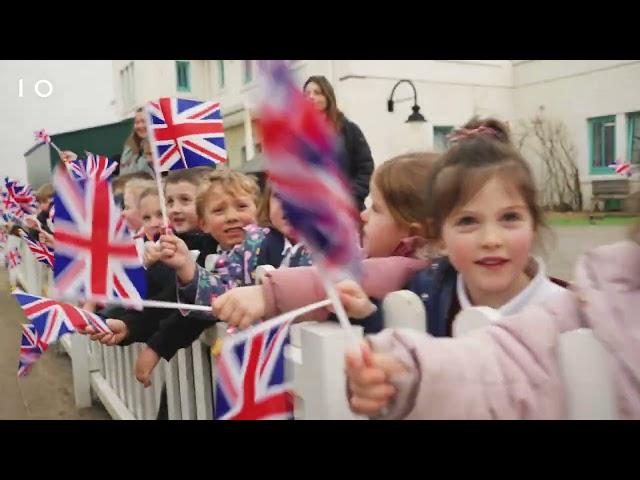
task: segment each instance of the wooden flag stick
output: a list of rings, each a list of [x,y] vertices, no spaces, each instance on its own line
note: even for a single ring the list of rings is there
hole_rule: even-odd
[[[359,349],[359,341],[353,330],[343,305],[339,298],[338,292],[326,273],[322,268],[318,266],[318,271],[322,279],[323,284],[340,324],[347,332],[349,338],[349,342],[357,349]]]

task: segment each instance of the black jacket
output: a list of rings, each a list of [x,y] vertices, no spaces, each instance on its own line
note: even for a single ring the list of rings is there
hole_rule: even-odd
[[[357,205],[360,211],[364,210],[364,201],[369,193],[369,182],[374,168],[374,164],[370,148],[360,128],[353,122],[344,117],[340,133],[343,149],[341,157],[341,166],[350,183],[353,195]]]
[[[52,201],[47,209],[40,212],[37,216],[37,218],[41,225],[41,228],[50,234],[54,234],[53,233],[50,229],[47,222],[48,220],[50,211],[53,205],[53,201]],[[37,234],[36,237],[34,238],[37,238]]]
[[[112,307],[97,313],[105,317],[117,318],[126,323],[128,330],[128,336],[120,345],[125,346],[135,342],[144,342],[160,356],[168,360],[172,358],[176,351],[191,344],[200,334],[204,329],[212,324],[211,317],[199,317],[192,314],[188,318],[188,322],[177,310],[160,308],[149,308],[139,311],[117,307]],[[161,262],[157,262],[146,271],[147,287],[147,298],[155,300],[177,302],[175,271]],[[202,266],[207,255],[216,251],[217,244],[211,236],[200,232],[179,235],[191,250],[201,250],[196,263]]]

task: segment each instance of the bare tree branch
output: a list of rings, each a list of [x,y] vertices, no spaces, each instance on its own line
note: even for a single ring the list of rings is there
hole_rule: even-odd
[[[548,209],[557,210],[583,210],[583,201],[578,168],[576,164],[576,150],[571,140],[566,127],[562,121],[548,119],[540,113],[530,119],[518,122],[518,132],[515,138],[514,145],[522,152],[525,146],[529,144],[529,149],[537,155],[541,161],[542,173],[541,198],[543,206]]]

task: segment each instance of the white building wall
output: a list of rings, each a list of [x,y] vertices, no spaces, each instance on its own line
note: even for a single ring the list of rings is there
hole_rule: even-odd
[[[514,64],[514,106],[518,119],[526,119],[534,117],[542,105],[544,115],[549,118],[563,120],[577,150],[577,162],[580,172],[585,207],[589,206],[591,195],[591,179],[614,178],[610,176],[594,175],[589,174],[590,163],[589,152],[588,119],[608,115],[616,115],[616,157],[627,161],[627,136],[626,113],[640,111],[640,61],[613,60],[599,61],[586,61],[534,60]],[[535,172],[540,176],[541,162],[532,151],[526,151],[527,158],[533,163]],[[640,189],[640,185],[634,183],[633,189]]]
[[[360,126],[369,142],[376,165],[394,156],[408,151],[433,148],[433,126],[459,126],[474,115],[495,115],[508,121],[514,117],[511,83],[512,79],[512,67],[509,61],[404,61],[337,61],[339,76],[336,86],[339,105],[346,115]],[[399,79],[410,79],[416,87],[418,104],[428,123],[422,126],[422,138],[416,138],[414,126],[404,123],[412,111],[413,91],[408,84],[400,84],[394,94],[395,105],[393,114],[387,111],[387,101],[395,84]]]
[[[52,177],[50,157],[50,147],[46,145],[40,145],[25,155],[27,175],[26,179],[35,191],[42,185],[52,181]]]
[[[293,68],[300,87],[306,78],[315,74],[328,76],[336,91],[339,108],[362,129],[371,147],[375,163],[380,163],[398,154],[412,150],[433,148],[433,126],[458,126],[474,115],[495,116],[515,126],[518,120],[532,117],[543,104],[547,116],[564,120],[577,149],[586,206],[590,197],[589,152],[587,118],[615,114],[617,119],[616,137],[618,158],[626,158],[626,113],[640,110],[640,62],[632,60],[589,60],[569,61],[545,60],[297,60]],[[248,138],[245,129],[257,101],[257,64],[253,67],[254,81],[243,83],[242,60],[225,60],[225,86],[221,89],[218,84],[218,62],[214,60],[191,61],[192,93],[176,92],[175,60],[161,61],[135,61],[136,106],[159,96],[176,95],[188,98],[213,99],[221,102],[229,153],[234,167],[241,161],[241,150]],[[428,123],[417,126],[404,123],[411,112],[413,92],[407,84],[400,85],[394,94],[395,112],[387,113],[387,100],[395,83],[401,79],[410,79],[417,89],[418,103]],[[113,76],[117,78],[118,72],[128,61],[113,61]],[[539,174],[540,160],[528,151],[527,156]],[[123,118],[133,113],[121,107],[121,94],[117,94],[119,111]],[[257,143],[259,135],[254,127],[252,134]],[[118,80],[113,86],[120,88]]]

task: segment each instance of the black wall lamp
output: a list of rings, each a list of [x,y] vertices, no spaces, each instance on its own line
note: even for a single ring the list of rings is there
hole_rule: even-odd
[[[406,123],[415,122],[426,122],[425,117],[419,112],[420,108],[417,102],[417,93],[416,89],[414,85],[410,80],[406,79],[402,79],[397,82],[392,89],[391,94],[387,102],[387,107],[389,112],[394,112],[394,103],[393,96],[397,87],[403,83],[408,83],[412,87],[414,96],[413,97],[414,101],[414,105],[412,107],[413,112],[411,114],[407,119]]]

